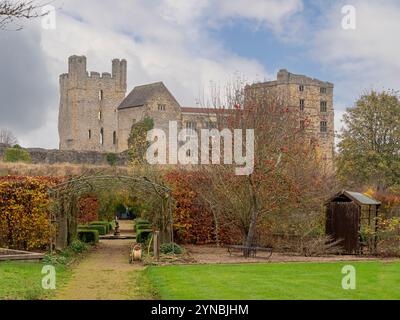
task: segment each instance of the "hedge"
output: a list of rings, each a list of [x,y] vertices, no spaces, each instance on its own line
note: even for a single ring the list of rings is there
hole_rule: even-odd
[[[83,228],[79,228],[77,229],[88,230],[97,230],[99,233],[99,235],[106,235],[107,233],[107,227],[104,225],[90,225]]]
[[[0,178],[0,247],[21,250],[41,250],[47,248],[49,241],[49,225],[48,208],[49,202],[48,189],[62,181],[62,179],[50,177],[5,176]]]
[[[16,145],[16,146],[9,148],[6,149],[4,153],[4,162],[21,162],[30,163],[31,161],[31,157],[28,151]]]
[[[100,205],[100,203],[98,199],[95,195],[87,195],[78,200],[78,204],[79,212],[78,216],[77,221],[82,224],[90,223],[91,221],[95,221],[99,219],[98,216],[99,209]]]
[[[90,229],[84,230],[80,229],[82,230],[78,230],[77,235],[78,239],[83,242],[88,243],[98,243],[99,241],[99,234],[98,230]]]
[[[151,223],[147,220],[143,219],[138,219],[136,220],[135,221],[135,232],[138,232],[140,228],[141,229],[151,229],[152,227]]]
[[[138,232],[139,230],[146,229],[152,229],[152,225],[150,224],[142,224],[140,225],[135,225],[135,232]]]
[[[146,242],[146,241],[152,233],[152,229],[140,229],[136,234],[136,242],[138,243],[142,243]]]
[[[107,235],[109,233],[111,229],[110,228],[110,223],[106,221],[94,221],[89,223],[90,226],[101,225],[106,227],[106,231]]]
[[[135,221],[136,224],[146,223],[150,223],[147,219],[139,218],[138,217]]]

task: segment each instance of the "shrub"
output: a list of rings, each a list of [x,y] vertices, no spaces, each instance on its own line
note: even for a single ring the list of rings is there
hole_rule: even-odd
[[[46,264],[51,265],[55,265],[59,264],[64,265],[68,263],[76,254],[79,254],[88,250],[88,245],[85,243],[79,240],[74,240],[67,248],[58,253],[46,254],[43,260],[43,263]]]
[[[8,148],[5,150],[4,157],[4,162],[22,162],[29,163],[31,162],[31,158],[29,152],[16,145],[14,147]]]
[[[85,229],[81,229],[77,231],[77,236],[79,240],[85,243],[98,243],[99,241],[99,234],[98,230],[91,229],[83,230]]]
[[[70,245],[71,250],[75,253],[81,253],[87,250],[88,248],[87,244],[79,240],[74,240]]]
[[[141,229],[137,231],[136,236],[136,242],[139,243],[145,243],[148,239],[152,232],[152,229]]]
[[[60,179],[45,177],[20,177],[8,176],[6,177],[0,177],[0,247],[23,250],[30,250],[45,249],[49,242],[49,228],[48,209],[49,203],[48,188],[60,182]]]
[[[114,153],[109,153],[106,155],[106,159],[109,165],[114,166],[116,165],[117,161],[117,155]]]
[[[46,255],[45,255],[42,261],[45,265],[56,265],[60,264],[63,265],[67,263],[67,259],[65,256],[56,254],[48,254]]]
[[[177,254],[181,254],[183,253],[183,249],[178,244],[174,243],[165,243],[160,246],[160,252],[163,254],[169,254],[173,253]]]

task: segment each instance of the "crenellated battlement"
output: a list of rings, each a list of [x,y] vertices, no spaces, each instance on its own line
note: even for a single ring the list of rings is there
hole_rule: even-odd
[[[60,80],[69,80],[71,86],[85,86],[85,81],[88,79],[104,79],[109,80],[111,79],[115,81],[116,89],[119,91],[126,91],[127,71],[127,61],[124,59],[112,59],[112,72],[104,72],[100,73],[95,71],[87,72],[87,58],[83,56],[74,55],[69,57],[68,62],[68,73],[60,74]]]

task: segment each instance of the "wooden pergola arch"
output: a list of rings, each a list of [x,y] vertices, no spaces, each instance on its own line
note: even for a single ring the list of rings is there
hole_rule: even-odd
[[[157,196],[160,202],[160,211],[153,219],[154,228],[159,230],[162,242],[173,242],[173,226],[172,203],[171,191],[167,186],[153,181],[148,177],[140,175],[96,174],[91,175],[84,175],[74,178],[69,179],[49,189],[48,193],[52,204],[50,210],[51,227],[50,234],[50,247],[60,250],[64,249],[76,235],[77,225],[76,219],[78,214],[78,210],[77,203],[82,196],[101,190],[111,190],[124,188],[134,193],[145,195],[150,193]]]

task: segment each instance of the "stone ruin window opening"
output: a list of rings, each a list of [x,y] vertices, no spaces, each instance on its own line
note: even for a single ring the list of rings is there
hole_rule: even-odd
[[[102,120],[102,112],[103,111],[99,110],[98,115],[98,120]]]
[[[320,124],[320,132],[323,133],[327,133],[328,129],[327,128],[327,121],[321,121]]]
[[[99,101],[102,101],[104,98],[104,94],[103,90],[99,90]]]
[[[104,130],[105,129],[101,128],[100,133],[100,145],[104,145]]]
[[[88,131],[88,139],[91,139],[92,135],[90,128]]]
[[[304,111],[305,105],[305,100],[304,99],[300,99],[300,111]]]
[[[113,133],[113,145],[116,145],[117,141],[117,137],[116,132],[115,130]]]
[[[302,92],[304,91],[304,85],[299,85],[299,91]]]
[[[166,105],[164,104],[158,104],[158,111],[166,111]]]
[[[322,94],[326,94],[327,92],[327,88],[325,87],[321,87],[320,90],[321,95]]]
[[[327,112],[327,102],[325,101],[321,101],[320,104],[320,112],[325,113]]]

